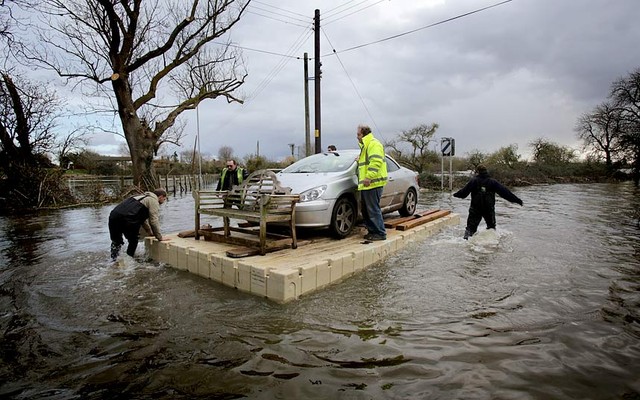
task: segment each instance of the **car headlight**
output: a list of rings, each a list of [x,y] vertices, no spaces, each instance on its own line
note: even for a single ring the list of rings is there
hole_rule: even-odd
[[[327,188],[327,187],[328,186],[324,185],[322,186],[316,187],[303,192],[300,195],[300,202],[312,201],[318,199],[323,195]]]

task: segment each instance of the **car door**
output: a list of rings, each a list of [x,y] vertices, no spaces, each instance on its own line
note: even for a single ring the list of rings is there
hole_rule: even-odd
[[[398,164],[387,156],[385,158],[387,166],[388,179],[387,183],[384,187],[381,203],[381,208],[389,207],[402,201],[403,192],[402,183],[397,179],[397,175],[400,168]]]

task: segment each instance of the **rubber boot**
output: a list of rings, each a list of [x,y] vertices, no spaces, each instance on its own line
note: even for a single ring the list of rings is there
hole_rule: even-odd
[[[115,242],[112,242],[111,245],[111,257],[114,262],[116,260],[118,256],[122,245]]]

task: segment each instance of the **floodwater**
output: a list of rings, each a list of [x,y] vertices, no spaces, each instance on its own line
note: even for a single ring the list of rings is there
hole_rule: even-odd
[[[196,399],[640,399],[640,191],[629,183],[537,186],[514,189],[526,205],[522,208],[497,200],[497,236],[485,232],[468,242],[461,239],[464,223],[407,247],[351,278],[291,303],[280,305],[153,262],[130,262],[123,268],[114,268],[108,260],[107,217],[112,206],[64,210],[41,215],[0,218],[0,397],[16,399]],[[193,199],[174,197],[161,207],[164,232],[176,232],[192,228]],[[428,193],[421,197],[421,208],[451,208],[465,220],[469,201]],[[137,251],[143,259],[143,245]]]

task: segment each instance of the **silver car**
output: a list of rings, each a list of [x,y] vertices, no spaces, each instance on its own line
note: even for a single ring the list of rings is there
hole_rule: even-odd
[[[360,201],[357,189],[357,161],[361,150],[341,150],[336,152],[320,153],[301,159],[276,174],[282,186],[291,188],[293,193],[300,194],[300,201],[296,207],[296,226],[306,228],[328,228],[334,237],[343,238],[350,234],[356,224],[360,208]],[[386,156],[388,181],[384,188],[381,203],[382,213],[389,213],[397,210],[403,216],[413,215],[417,206],[418,194],[418,176],[416,172],[403,167],[390,157]]]

